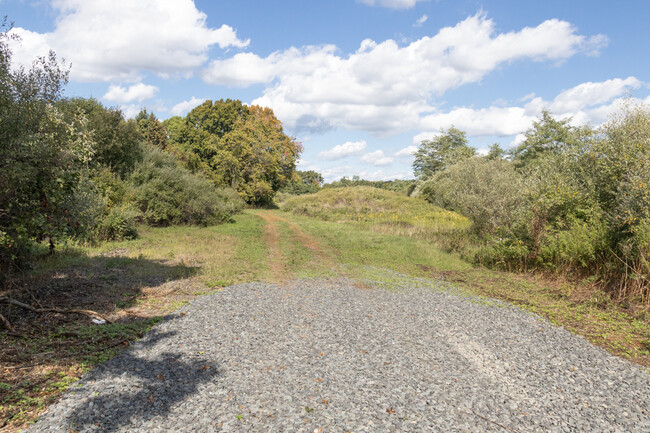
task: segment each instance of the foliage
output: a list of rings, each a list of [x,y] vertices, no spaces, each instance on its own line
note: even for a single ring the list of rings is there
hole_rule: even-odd
[[[142,109],[135,119],[138,131],[146,144],[160,148],[164,150],[168,145],[168,133],[165,127],[156,117],[153,113],[148,113],[146,109]]]
[[[181,126],[177,120],[165,122],[179,156],[191,171],[201,171],[219,185],[234,188],[246,202],[256,204],[271,202],[274,193],[291,181],[295,169],[295,165],[302,148],[294,139],[284,134],[281,122],[276,118],[271,109],[254,106],[247,107],[239,101],[227,100],[207,101],[190,111]]]
[[[66,118],[55,104],[59,99],[68,74],[58,63],[52,51],[47,58],[39,58],[29,70],[12,67],[7,32],[0,32],[0,154],[4,155],[0,161],[0,263],[9,264],[25,258],[32,244],[49,239],[51,251],[57,242],[76,232],[80,224],[70,212],[71,203],[69,199],[75,192],[92,155],[91,144],[85,132],[85,119],[81,116]]]
[[[243,209],[243,204],[234,191],[226,188],[216,188],[211,181],[198,174],[194,174],[183,168],[173,156],[153,147],[145,147],[144,160],[136,168],[129,179],[134,189],[134,201],[141,213],[141,217],[144,222],[151,225],[162,226],[181,224],[207,225],[230,221],[233,214]]]
[[[422,194],[427,200],[470,217],[484,244],[475,257],[482,263],[509,269],[545,269],[572,276],[589,276],[616,297],[633,302],[650,302],[650,142],[650,112],[647,106],[627,104],[603,126],[596,129],[572,127],[568,120],[557,120],[546,110],[526,134],[526,140],[513,152],[513,163],[495,158],[475,158],[463,160],[440,171],[422,185]]]
[[[454,164],[471,157],[475,154],[474,148],[469,147],[465,132],[452,127],[447,130],[442,130],[440,135],[430,140],[423,140],[415,154],[415,159],[413,163],[414,172],[417,178],[421,179],[425,179],[429,178],[438,172]]]
[[[590,134],[589,128],[577,128],[570,125],[570,119],[556,120],[548,110],[543,110],[540,119],[533,123],[533,127],[526,131],[525,136],[525,140],[513,151],[513,157],[519,167],[523,167],[528,165],[533,161],[543,155],[549,153],[560,154],[570,149],[571,147],[578,146],[584,138]]]
[[[281,192],[296,195],[300,195],[318,192],[321,188],[324,180],[321,174],[315,171],[311,170],[309,171],[295,171],[294,176],[286,186],[281,189]]]
[[[486,159],[491,160],[498,160],[503,159],[507,156],[507,152],[503,149],[500,147],[499,143],[495,143],[490,146],[488,153],[485,157]]]
[[[362,179],[355,175],[352,178],[344,177],[339,180],[323,185],[323,188],[335,188],[350,187],[367,186],[402,193],[408,196],[414,190],[416,181],[412,180],[400,180],[378,181],[371,181]]]
[[[108,168],[124,177],[130,173],[142,156],[140,145],[141,136],[136,123],[134,120],[125,121],[122,111],[116,108],[106,108],[97,100],[90,98],[75,98],[59,102],[63,110],[87,117],[87,130],[91,139],[94,152],[94,162],[99,165]]]
[[[521,175],[515,171],[511,163],[501,160],[489,160],[485,158],[470,158],[462,161],[450,167],[435,174],[433,178],[423,184],[421,191],[422,196],[431,203],[446,209],[452,210],[472,219],[474,231],[482,235],[493,234],[499,231],[509,231],[513,229],[517,212],[523,201]]]

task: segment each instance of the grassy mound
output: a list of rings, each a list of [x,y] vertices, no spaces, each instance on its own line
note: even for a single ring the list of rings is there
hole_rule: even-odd
[[[344,222],[354,222],[370,227],[374,230],[412,236],[455,232],[468,230],[471,224],[468,219],[456,213],[448,211],[428,203],[421,199],[409,197],[399,193],[371,187],[351,187],[343,188],[324,189],[314,194],[309,194],[290,198],[280,204],[280,208],[285,211],[314,217],[325,221]]]

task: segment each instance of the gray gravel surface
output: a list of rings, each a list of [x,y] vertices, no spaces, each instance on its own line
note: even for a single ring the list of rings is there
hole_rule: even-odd
[[[650,432],[650,375],[638,367],[610,355],[585,341],[532,315],[499,303],[487,303],[445,290],[409,287],[399,291],[360,288],[347,279],[303,280],[280,286],[263,283],[240,284],[194,300],[114,359],[89,373],[28,431],[33,432],[221,432]]]

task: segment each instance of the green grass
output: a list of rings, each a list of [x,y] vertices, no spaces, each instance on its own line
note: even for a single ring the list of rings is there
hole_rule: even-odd
[[[369,227],[347,222],[340,223],[320,220],[299,215],[284,214],[283,216],[298,225],[306,232],[319,241],[326,248],[334,252],[334,256],[339,264],[355,267],[370,264],[375,267],[390,269],[398,272],[416,276],[425,276],[428,269],[433,268],[441,270],[470,270],[472,266],[455,255],[444,252],[422,239],[372,231]]]
[[[397,234],[409,236],[465,231],[472,225],[468,219],[458,214],[432,205],[421,199],[415,199],[399,193],[371,187],[327,188],[317,193],[293,197],[286,200],[280,205],[282,210],[327,221],[344,222],[352,222],[367,227],[371,227],[377,231],[386,231]]]
[[[263,262],[268,253],[264,240],[264,222],[253,214],[245,213],[235,216],[235,222],[216,226],[203,227],[178,226],[162,228],[142,226],[138,229],[139,237],[133,240],[104,243],[97,247],[73,245],[66,246],[57,254],[37,262],[34,274],[44,274],[67,268],[90,266],[94,258],[114,254],[105,261],[105,268],[124,271],[143,279],[160,272],[158,264],[177,265],[168,276],[169,279],[187,278],[191,276],[196,276],[209,287],[224,286],[239,282],[257,280],[268,272]],[[111,274],[103,273],[99,278],[111,278]]]

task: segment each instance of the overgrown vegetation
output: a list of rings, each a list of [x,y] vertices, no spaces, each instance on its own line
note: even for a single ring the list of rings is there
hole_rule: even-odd
[[[190,112],[186,118],[173,118],[163,123],[144,109],[135,119],[127,120],[119,109],[105,107],[95,99],[63,98],[62,92],[67,80],[68,70],[58,62],[54,54],[39,60],[28,70],[13,67],[8,41],[9,26],[5,23],[0,34],[0,151],[3,157],[0,163],[0,276],[11,270],[25,268],[39,250],[39,245],[46,242],[52,254],[58,245],[72,242],[93,243],[137,237],[137,225],[142,223],[155,226],[184,225],[210,225],[231,221],[234,214],[243,210],[244,201],[257,204],[270,202],[276,191],[298,177],[295,173],[295,164],[302,147],[284,133],[281,124],[270,109],[230,100],[204,103]]]
[[[650,112],[647,106],[624,106],[608,123],[596,129],[572,127],[568,120],[556,120],[546,111],[526,134],[526,138],[508,159],[468,156],[458,159],[453,147],[422,145],[419,165],[437,167],[420,171],[422,196],[432,203],[469,217],[482,246],[475,254],[476,262],[494,267],[522,271],[538,269],[573,278],[588,278],[616,299],[626,303],[650,303],[650,148]],[[441,136],[438,141],[454,141],[454,137]],[[437,163],[442,160],[454,162],[443,166]]]

